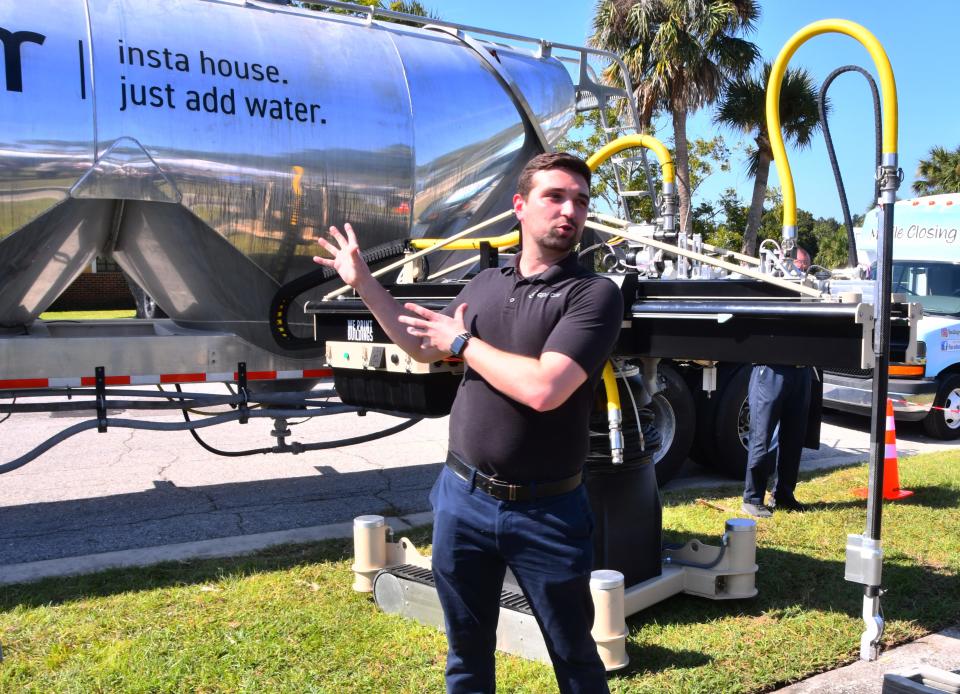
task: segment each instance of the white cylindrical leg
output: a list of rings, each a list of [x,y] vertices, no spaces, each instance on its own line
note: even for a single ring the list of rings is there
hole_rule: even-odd
[[[386,526],[384,517],[377,515],[367,515],[354,518],[354,554],[355,560],[352,566],[355,576],[355,580],[352,587],[356,592],[371,592],[373,588],[373,579],[377,572],[386,566]]]
[[[751,519],[736,518],[727,520],[725,529],[728,540],[725,572],[730,572],[726,577],[724,594],[729,597],[751,597],[756,594],[756,522]]]
[[[622,573],[611,570],[598,570],[591,573],[590,587],[595,609],[594,625],[591,632],[606,670],[615,670],[626,666],[629,662],[625,647],[627,632],[624,609],[624,577]]]

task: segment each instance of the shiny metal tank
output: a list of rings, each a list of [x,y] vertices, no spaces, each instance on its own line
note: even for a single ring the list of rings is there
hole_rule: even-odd
[[[399,238],[450,234],[508,208],[522,164],[542,149],[515,98],[476,51],[450,33],[236,0],[36,0],[0,4],[6,80],[0,103],[0,324],[30,324],[98,254],[112,257],[182,326],[226,330],[278,352],[266,326],[270,299],[280,285],[314,268],[315,238],[329,226],[351,220],[365,249]],[[517,85],[548,142],[559,140],[573,120],[575,88],[559,61],[496,45],[497,66]]]

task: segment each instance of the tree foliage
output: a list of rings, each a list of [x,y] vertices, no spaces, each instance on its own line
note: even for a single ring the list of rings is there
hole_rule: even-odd
[[[941,146],[934,146],[930,151],[928,158],[919,160],[916,175],[917,177],[912,186],[914,192],[918,195],[927,195],[960,192],[960,146],[951,151]]]
[[[756,254],[760,226],[773,152],[767,131],[766,116],[766,92],[772,67],[765,62],[759,74],[744,75],[732,81],[721,99],[713,122],[753,136],[755,147],[748,160],[749,171],[754,177],[754,187],[741,252],[751,255]],[[818,109],[818,92],[812,78],[806,70],[799,68],[786,70],[781,85],[780,108],[781,129],[786,140],[801,148],[809,146],[820,125]]]
[[[709,178],[719,172],[731,171],[731,150],[722,136],[718,135],[710,139],[698,138],[688,143],[691,188],[694,192]],[[558,151],[568,151],[587,159],[605,145],[607,141],[598,110],[576,115],[570,136],[560,141],[556,147]],[[612,161],[600,166],[593,178],[592,196],[603,201],[603,206],[617,214],[624,215],[616,189]],[[630,219],[652,221],[653,207],[648,196],[627,198],[628,210],[626,214]],[[647,191],[648,186],[641,164],[636,163],[628,175],[621,172],[621,180],[624,189],[634,191]],[[662,179],[658,159],[650,152],[646,152],[654,191],[658,196],[662,186]],[[620,156],[639,159],[641,155],[639,151],[625,151]],[[700,231],[694,214],[693,232]],[[610,113],[607,122],[613,117]]]
[[[727,80],[748,72],[758,54],[757,46],[739,36],[751,31],[761,11],[756,0],[599,0],[595,12],[591,44],[621,56],[630,74],[642,127],[648,129],[657,110],[667,110],[672,114],[681,230],[689,231],[692,191],[686,130],[687,115],[717,100]],[[612,65],[604,74],[608,81],[622,87],[618,73]]]

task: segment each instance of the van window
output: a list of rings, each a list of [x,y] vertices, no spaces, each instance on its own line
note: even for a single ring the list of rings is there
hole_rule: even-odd
[[[891,289],[893,293],[902,293],[907,295],[907,300],[919,302],[923,307],[925,313],[960,315],[960,264],[956,263],[919,261],[895,261],[892,268]],[[875,264],[871,269],[874,277],[876,269]]]

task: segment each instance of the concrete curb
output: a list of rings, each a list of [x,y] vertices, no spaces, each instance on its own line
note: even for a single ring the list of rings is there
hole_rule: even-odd
[[[960,665],[960,626],[955,626],[892,649],[882,653],[876,661],[869,662],[861,661],[814,676],[776,691],[782,694],[811,694],[823,692],[834,694],[879,694],[883,687],[884,674],[903,674],[918,667],[927,667],[956,672]]]
[[[88,574],[114,568],[141,567],[167,562],[245,555],[278,545],[307,543],[324,540],[350,538],[353,534],[353,522],[339,523],[280,531],[110,552],[74,557],[0,566],[0,585],[34,582],[46,578]],[[432,523],[432,512],[422,512],[404,516],[387,518],[387,523],[396,533]]]

